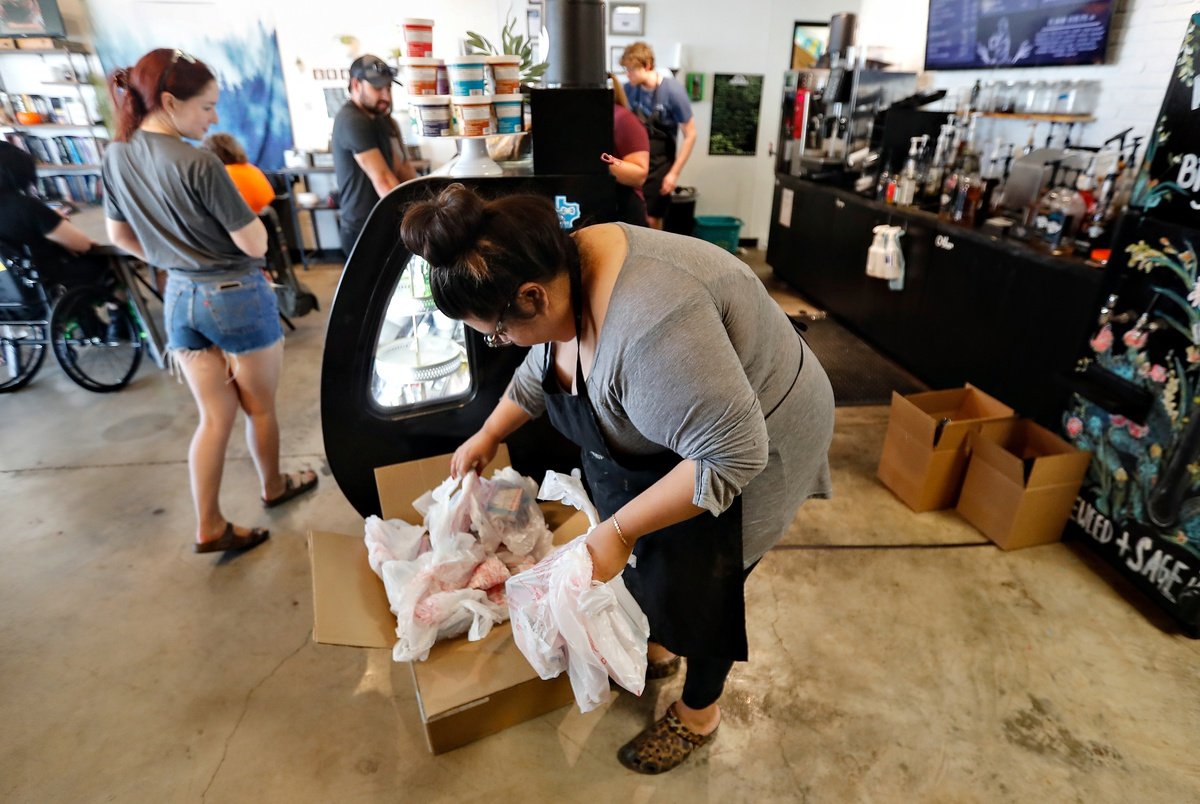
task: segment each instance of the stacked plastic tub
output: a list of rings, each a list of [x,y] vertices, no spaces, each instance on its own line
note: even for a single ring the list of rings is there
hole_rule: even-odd
[[[399,60],[404,83],[420,134],[425,137],[474,137],[517,133],[524,130],[523,103],[519,89],[521,57],[513,55],[463,55],[439,59],[432,56],[432,20],[408,19],[404,23],[407,56]]]

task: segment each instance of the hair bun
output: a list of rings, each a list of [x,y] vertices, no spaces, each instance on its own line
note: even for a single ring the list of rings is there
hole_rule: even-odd
[[[404,215],[401,225],[401,238],[409,250],[421,256],[434,266],[444,266],[454,263],[461,254],[474,247],[476,238],[483,226],[486,213],[485,202],[471,190],[461,183],[454,183],[442,190],[434,200],[412,204]]]
[[[127,67],[117,68],[113,73],[112,78],[115,85],[122,90],[127,90],[129,87],[129,68]]]

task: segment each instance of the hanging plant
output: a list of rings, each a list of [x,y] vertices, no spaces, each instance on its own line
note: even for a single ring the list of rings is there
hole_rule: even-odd
[[[516,32],[517,19],[510,15],[502,31],[499,49],[487,38],[476,32],[467,31],[466,45],[472,54],[497,55],[512,55],[521,57],[520,71],[522,84],[537,84],[549,66],[547,62],[534,63],[533,40]]]

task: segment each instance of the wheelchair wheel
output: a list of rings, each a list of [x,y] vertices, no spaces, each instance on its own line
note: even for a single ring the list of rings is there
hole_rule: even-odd
[[[112,292],[102,287],[90,286],[70,289],[55,303],[50,322],[50,335],[55,354],[65,373],[78,385],[90,391],[101,393],[119,390],[129,383],[140,364],[144,349],[140,331],[129,312],[126,302],[115,298]]]
[[[0,321],[0,392],[15,391],[27,385],[39,369],[45,356],[47,339],[47,328],[45,324],[7,323]]]

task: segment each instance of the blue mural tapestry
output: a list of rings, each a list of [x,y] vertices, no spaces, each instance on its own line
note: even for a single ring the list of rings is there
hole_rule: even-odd
[[[231,133],[241,141],[251,162],[268,171],[283,167],[283,151],[293,146],[293,134],[275,28],[270,7],[262,0],[234,3],[225,0],[184,4],[139,0],[89,0],[96,33],[96,50],[106,74],[117,68],[131,66],[145,53],[159,47],[179,48],[206,63],[217,76],[221,92],[217,110],[220,122],[211,130]]]

